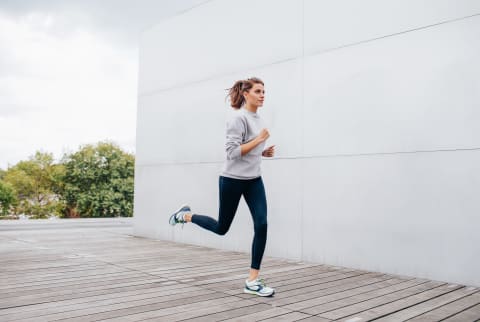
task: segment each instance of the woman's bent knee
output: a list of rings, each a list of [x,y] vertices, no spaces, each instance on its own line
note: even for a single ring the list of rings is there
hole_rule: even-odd
[[[257,232],[260,233],[266,233],[267,231],[268,225],[265,221],[265,223],[262,223],[254,225],[254,229],[257,234]]]
[[[223,236],[224,235],[228,232],[229,229],[227,228],[220,228],[218,229],[217,229],[216,233],[219,235]]]

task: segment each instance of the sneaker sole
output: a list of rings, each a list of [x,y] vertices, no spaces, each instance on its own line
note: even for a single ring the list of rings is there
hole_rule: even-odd
[[[270,294],[263,294],[256,291],[248,290],[249,289],[244,289],[244,293],[249,294],[255,295],[263,297],[272,297],[275,293],[275,291],[274,291]]]

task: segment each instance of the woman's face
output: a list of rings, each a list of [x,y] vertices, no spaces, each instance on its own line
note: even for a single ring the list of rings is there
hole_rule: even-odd
[[[265,92],[264,87],[262,84],[254,84],[254,85],[248,92],[244,92],[244,96],[246,100],[246,103],[252,106],[258,107],[263,106]]]

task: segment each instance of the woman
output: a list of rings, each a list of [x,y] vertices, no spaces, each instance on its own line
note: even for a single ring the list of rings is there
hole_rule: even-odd
[[[241,196],[243,195],[251,213],[254,223],[254,237],[252,247],[252,256],[249,277],[245,282],[244,292],[261,296],[270,296],[274,295],[274,289],[266,286],[264,282],[258,277],[267,237],[267,206],[265,192],[261,174],[261,157],[274,157],[274,145],[264,149],[266,141],[269,137],[269,133],[257,112],[258,108],[263,105],[265,92],[263,81],[257,78],[250,78],[246,80],[238,80],[229,91],[231,106],[236,110],[233,117],[227,122],[226,131],[226,159],[219,182],[220,203],[218,221],[210,217],[192,213],[188,205],[183,206],[171,216],[169,221],[171,225],[192,222],[219,235],[225,235],[229,229],[236,212]]]

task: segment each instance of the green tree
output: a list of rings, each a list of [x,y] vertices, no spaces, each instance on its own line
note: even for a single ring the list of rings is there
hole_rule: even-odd
[[[65,156],[62,162],[64,167],[63,181],[60,186],[67,209],[67,216],[96,217],[129,216],[133,215],[134,156],[123,151],[115,144],[108,142],[101,142],[95,145],[82,146],[78,152]]]
[[[58,206],[58,196],[54,191],[55,182],[54,177],[54,172],[56,168],[53,162],[53,155],[49,153],[36,152],[28,161],[21,161],[7,170],[4,177],[4,181],[10,184],[16,192],[16,198],[19,204],[15,208],[15,213],[23,213],[31,215],[35,218],[45,218],[55,212]]]
[[[15,192],[11,185],[0,180],[0,213],[4,216],[8,214],[11,207],[15,204],[16,200],[15,196]]]

